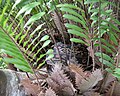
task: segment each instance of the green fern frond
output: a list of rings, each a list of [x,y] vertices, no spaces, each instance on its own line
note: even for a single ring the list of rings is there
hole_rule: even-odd
[[[45,63],[45,59],[43,62],[39,63],[38,62],[40,61],[43,49],[50,44],[51,41],[48,34],[43,35],[43,33],[47,30],[42,28],[42,26],[46,23],[40,23],[39,21],[45,14],[45,12],[38,12],[38,13],[32,15],[32,11],[33,10],[39,5],[40,5],[40,2],[29,2],[28,4],[21,6],[23,7],[19,10],[21,11],[16,12],[13,17],[11,15],[18,6],[17,5],[21,4],[21,0],[20,1],[16,0],[15,4],[11,7],[11,9],[10,13],[6,13],[10,15],[8,17],[4,16],[6,11],[5,10],[7,9],[8,5],[7,3],[6,6],[6,7],[3,11],[0,18],[2,22],[1,21],[0,28],[0,49],[5,51],[2,51],[12,57],[14,58],[4,58],[4,60],[8,63],[14,64],[16,67],[24,71],[31,72],[32,72],[32,66],[33,66],[38,63],[39,67],[43,65]],[[52,53],[48,54],[46,49],[43,56],[44,57],[49,54],[49,58],[47,59],[51,59],[53,57]],[[32,29],[33,25],[34,25],[37,24],[37,27]],[[29,14],[30,17],[29,18],[28,20],[26,19]],[[4,37],[6,38],[1,38]]]

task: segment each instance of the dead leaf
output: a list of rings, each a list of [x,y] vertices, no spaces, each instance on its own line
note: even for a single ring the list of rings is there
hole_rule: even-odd
[[[93,92],[86,92],[82,95],[85,96],[101,96],[99,93],[95,92],[91,91]]]
[[[119,90],[120,88],[120,83],[118,81],[115,81],[111,82],[107,88],[106,93],[105,92],[104,96],[119,96],[120,92]]]
[[[83,78],[84,79],[86,76],[86,74],[82,68],[77,65],[73,64],[70,64],[69,67],[70,71],[75,73],[75,78],[76,86],[79,86],[79,82],[80,84]]]
[[[50,88],[46,90],[45,95],[46,96],[57,96],[55,92]]]
[[[99,81],[103,79],[103,77],[102,73],[100,69],[96,69],[93,73],[92,71],[92,75],[91,73],[90,76],[85,79],[82,79],[82,82],[79,83],[79,88],[81,92],[83,92],[88,91],[88,90],[93,88]]]
[[[39,89],[39,86],[35,84],[31,83],[32,82],[28,79],[23,79],[20,84],[20,85],[24,87],[26,95],[31,96],[32,95],[33,96],[37,96],[41,89]]]
[[[56,64],[54,68],[52,73],[51,74],[47,79],[47,82],[50,87],[59,95],[60,94],[63,96],[73,96],[73,94],[74,94],[76,90],[73,86],[73,85],[66,75],[65,73],[64,75],[64,71],[61,69],[62,67]]]

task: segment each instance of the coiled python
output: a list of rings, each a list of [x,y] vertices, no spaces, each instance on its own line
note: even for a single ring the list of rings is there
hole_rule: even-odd
[[[78,44],[74,45],[73,49],[71,49],[71,45],[66,45],[61,42],[59,42],[55,45],[57,45],[57,47],[54,45],[53,47],[54,53],[53,51],[54,57],[53,56],[52,60],[48,60],[47,63],[48,65],[57,64],[55,63],[60,63],[60,56],[62,60],[63,65],[64,63],[65,65],[66,61],[71,63],[74,64],[81,64],[81,66],[85,67],[86,66],[90,66],[92,63],[92,59],[89,55],[88,53],[87,46],[86,46],[82,44]],[[61,54],[58,54],[58,52],[57,48],[58,46],[59,52]],[[65,48],[66,46],[66,50]]]

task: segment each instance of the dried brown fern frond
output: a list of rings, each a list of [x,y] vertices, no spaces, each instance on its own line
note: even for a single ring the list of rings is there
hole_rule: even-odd
[[[90,74],[89,75],[89,76],[84,79],[82,79],[82,82],[78,83],[78,87],[82,93],[83,92],[84,92],[92,89],[99,81],[103,79],[103,77],[102,73],[100,69],[96,69],[95,71]]]
[[[119,96],[120,92],[119,90],[120,88],[120,83],[117,81],[113,81],[108,84],[110,85],[106,87],[105,92],[107,92],[103,95],[106,96]]]
[[[103,79],[102,73],[100,69],[98,69],[91,73],[92,72],[84,71],[83,68],[78,65],[72,64],[70,64],[69,67],[70,71],[74,73],[75,73],[75,80],[77,88],[78,90],[79,88],[80,92],[84,93],[85,92],[92,89],[99,81]]]
[[[55,90],[53,90],[50,88],[46,90],[45,95],[46,96],[57,96],[55,92],[53,91]]]
[[[75,80],[77,87],[79,84],[80,82],[81,84],[82,79],[85,79],[86,78],[86,74],[83,69],[83,68],[78,65],[72,64],[70,64],[69,67],[70,71],[74,73],[75,75]]]
[[[75,74],[80,74],[83,78],[85,76],[85,72],[84,72],[83,68],[78,65],[74,64],[70,64],[69,67],[71,71],[77,73]]]
[[[62,26],[64,26],[62,20],[61,16],[59,15],[62,15],[57,12],[55,10],[53,13],[53,19],[55,23],[57,28],[59,31],[60,32],[64,32],[66,30],[63,28],[66,28]]]
[[[76,90],[73,86],[73,85],[66,75],[66,73],[65,75],[63,69],[62,71],[62,66],[61,66],[58,64],[57,63],[54,67],[53,71],[49,77],[47,78],[47,82],[50,87],[55,91],[57,95],[62,96],[73,96],[74,95]]]
[[[66,33],[66,28],[64,24],[64,21],[62,17],[62,14],[56,10],[56,11],[53,12],[53,19],[58,30],[62,36],[63,41],[66,37],[68,39],[65,41],[68,41],[69,36],[67,32]]]
[[[39,96],[45,96],[45,94],[42,90],[38,95]]]
[[[116,79],[112,74],[107,72],[107,74],[106,74],[104,79],[103,80],[104,85],[103,83],[102,87],[102,91],[100,92],[104,93],[107,93],[110,88],[111,88],[114,81],[116,81]]]
[[[24,87],[25,91],[25,94],[28,96],[32,96],[30,95],[34,96],[38,96],[39,93],[42,89],[43,88],[37,85],[38,84],[33,84],[31,80],[27,79],[23,79],[20,83],[20,85]]]
[[[45,90],[43,90],[37,95],[40,96],[59,96],[57,95],[56,95],[55,91],[53,89],[49,88]]]
[[[89,91],[91,92],[86,92],[82,95],[87,96],[101,96],[99,93],[95,92],[91,91],[93,92]]]
[[[105,91],[105,96],[112,96],[115,85],[114,87],[115,83],[115,81],[111,81],[110,83],[109,81],[109,84],[104,91]]]
[[[59,13],[55,11],[53,13],[53,19],[57,28],[61,34],[62,31],[64,33],[66,31],[62,17],[62,14]]]

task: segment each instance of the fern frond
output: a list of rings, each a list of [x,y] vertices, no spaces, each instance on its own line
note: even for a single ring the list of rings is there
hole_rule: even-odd
[[[7,32],[8,31],[4,30],[0,25],[0,48],[3,54],[8,54],[8,55],[13,57],[11,58],[7,58],[7,57],[3,59],[4,61],[8,63],[15,64],[16,67],[24,71],[31,72],[32,72],[32,70],[29,64],[25,59],[26,58],[22,56],[24,56],[21,51],[21,48],[20,50],[17,44]]]
[[[50,88],[46,90],[45,95],[46,96],[57,96],[55,92]]]
[[[103,79],[103,77],[102,73],[100,69],[96,69],[93,73],[92,71],[92,74],[89,75],[87,79],[87,76],[86,79],[82,79],[82,81],[79,85],[79,88],[81,92],[84,92],[88,90],[93,88],[99,81]]]
[[[73,96],[71,95],[75,94],[76,89],[74,88],[71,82],[67,77],[66,74],[64,74],[63,70],[62,70],[60,65],[58,64],[56,64],[54,68],[52,73],[51,74],[47,79],[47,82],[48,84],[57,94],[62,95],[66,94],[70,96]]]
[[[3,10],[2,15],[1,13],[0,20],[2,21],[0,24],[1,28],[0,29],[1,38],[0,39],[1,45],[0,49],[3,49],[6,54],[8,54],[14,58],[5,58],[4,60],[8,61],[8,63],[16,64],[15,65],[16,67],[24,71],[26,70],[27,72],[32,70],[30,66],[34,66],[35,64],[39,64],[39,66],[38,68],[44,64],[45,63],[45,59],[43,62],[40,62],[41,56],[43,53],[43,52],[41,52],[44,48],[50,44],[51,40],[50,40],[48,35],[44,34],[44,36],[43,37],[43,33],[46,30],[41,27],[46,23],[42,23],[41,25],[39,21],[37,20],[41,19],[45,14],[45,12],[42,12],[35,14],[32,15],[32,10],[36,8],[36,6],[40,5],[40,2],[30,2],[27,4],[22,6],[22,7],[18,13],[16,12],[13,17],[11,15],[14,11],[16,8],[18,4],[23,3],[20,1],[16,1],[12,8],[10,12],[8,17],[4,16],[6,9]],[[35,25],[36,21],[37,23],[37,25],[40,24],[39,26],[36,26],[38,27],[32,29],[32,26]],[[49,50],[44,50],[44,55],[42,56],[44,57],[46,56],[46,52]],[[30,19],[27,20],[28,15],[30,16],[30,14],[33,16],[29,17]],[[52,55],[48,57],[48,59],[52,58]],[[6,4],[6,8],[8,7],[8,3]],[[15,49],[15,44],[17,48],[18,46],[18,49]],[[3,35],[5,38],[6,39],[2,39]],[[11,39],[12,41],[8,40]],[[5,35],[6,33],[7,35],[7,36]],[[21,51],[22,53],[22,54],[20,53]],[[8,2],[10,1],[6,1]],[[11,25],[10,23],[11,21]],[[52,54],[51,52],[50,54]],[[49,55],[48,53],[47,55]],[[21,63],[21,67],[20,65]],[[14,43],[11,43],[12,42]],[[22,57],[23,56],[25,57]]]

